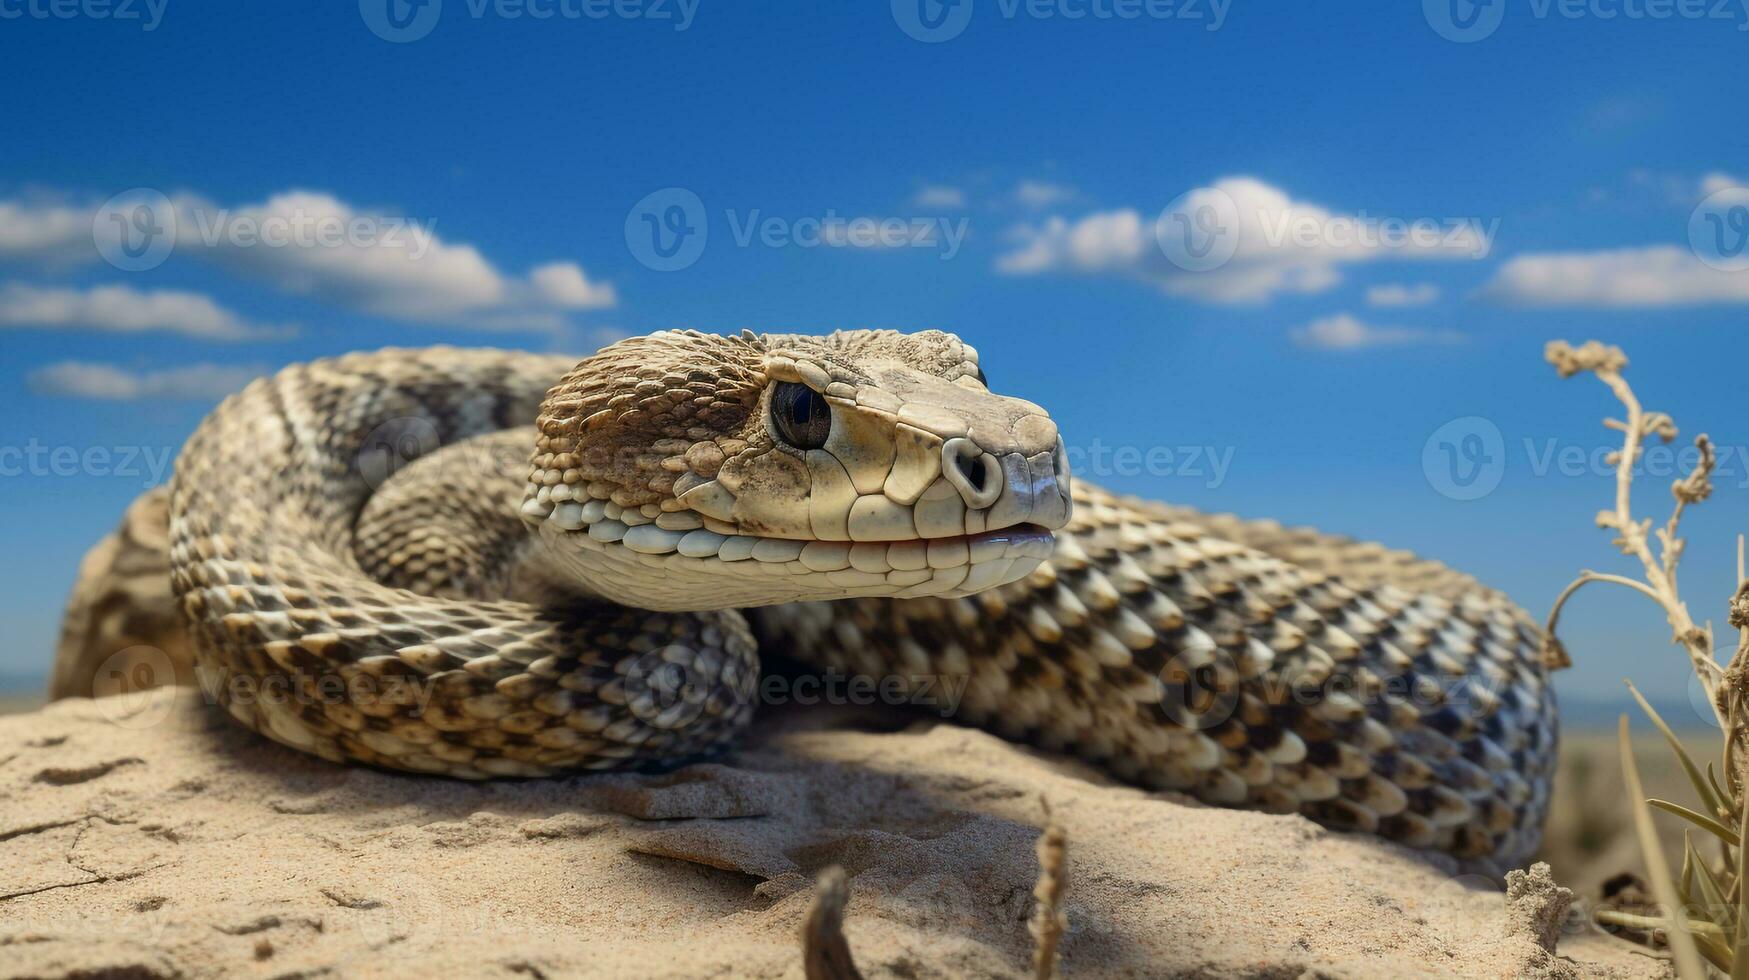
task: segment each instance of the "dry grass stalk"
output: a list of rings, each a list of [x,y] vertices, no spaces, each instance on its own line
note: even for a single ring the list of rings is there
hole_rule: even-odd
[[[1715,461],[1710,440],[1703,434],[1695,439],[1701,461],[1691,473],[1673,484],[1674,508],[1665,525],[1653,532],[1651,519],[1637,520],[1632,515],[1630,497],[1634,466],[1642,453],[1647,436],[1656,436],[1668,443],[1678,435],[1672,419],[1666,413],[1645,411],[1621,374],[1628,361],[1620,349],[1590,341],[1576,349],[1559,340],[1548,344],[1545,355],[1563,378],[1587,371],[1594,374],[1610,388],[1626,409],[1626,420],[1606,419],[1605,426],[1623,432],[1623,448],[1607,457],[1616,470],[1615,506],[1596,515],[1597,526],[1617,532],[1613,543],[1626,555],[1641,562],[1645,581],[1585,570],[1561,593],[1549,615],[1545,653],[1550,661],[1565,661],[1565,654],[1554,634],[1564,604],[1580,587],[1597,581],[1637,590],[1663,607],[1675,641],[1684,647],[1723,727],[1727,716],[1716,698],[1724,673],[1714,660],[1711,628],[1697,627],[1677,592],[1677,568],[1685,545],[1676,530],[1686,505],[1704,500],[1711,492],[1710,477]],[[1651,546],[1654,536],[1659,548],[1655,556]]]
[[[1042,801],[1047,823],[1036,845],[1041,873],[1034,889],[1035,907],[1031,928],[1035,944],[1033,961],[1034,975],[1037,980],[1048,980],[1055,975],[1060,942],[1069,925],[1061,903],[1066,884],[1066,852],[1067,838],[1065,829],[1052,818],[1048,802]]]

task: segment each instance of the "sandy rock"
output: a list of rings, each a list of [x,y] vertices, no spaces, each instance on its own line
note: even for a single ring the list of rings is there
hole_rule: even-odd
[[[115,531],[105,537],[83,557],[64,617],[49,690],[50,698],[102,696],[131,693],[173,683],[194,684],[193,651],[173,598],[168,558],[169,490],[160,485],[132,502]]]
[[[0,976],[233,976],[397,975],[801,977],[800,929],[822,870],[842,866],[849,884],[842,931],[865,977],[1022,976],[1028,972],[1042,798],[1068,836],[1061,968],[1065,976],[1286,977],[1663,977],[1662,963],[1604,936],[1559,927],[1561,897],[1545,873],[1520,880],[1511,912],[1502,893],[1389,843],[1329,832],[1299,817],[1219,810],[1113,783],[1089,768],[945,723],[884,732],[845,728],[847,715],[780,714],[760,720],[758,737],[731,759],[659,773],[474,784],[333,766],[247,734],[184,688],[128,697],[61,701],[38,713],[0,719]]]
[[[1527,870],[1515,870],[1507,873],[1507,919],[1505,930],[1508,936],[1529,935],[1542,947],[1552,953],[1556,950],[1563,924],[1574,897],[1573,892],[1555,884],[1547,864],[1537,863]]]

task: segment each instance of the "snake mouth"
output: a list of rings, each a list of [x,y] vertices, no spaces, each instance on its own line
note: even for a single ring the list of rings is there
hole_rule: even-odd
[[[547,539],[609,560],[615,565],[635,564],[680,577],[696,574],[747,579],[745,591],[771,593],[770,602],[800,599],[863,596],[915,597],[971,594],[1024,578],[1052,555],[1055,545],[1054,531],[1040,524],[1024,523],[969,534],[884,541],[834,541],[773,537],[705,528],[664,527],[663,515],[651,520],[636,509],[596,505],[575,513],[581,521],[542,521],[541,532]],[[774,583],[766,575],[783,576]]]

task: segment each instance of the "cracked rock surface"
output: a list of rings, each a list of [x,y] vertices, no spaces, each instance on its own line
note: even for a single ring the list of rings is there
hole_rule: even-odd
[[[661,773],[473,784],[333,766],[247,734],[184,689],[96,701],[69,699],[34,714],[0,718],[0,976],[305,977],[367,974],[569,976],[801,976],[798,934],[818,871],[836,863],[850,878],[845,934],[867,977],[1020,976],[1029,972],[1031,900],[1043,796],[1068,832],[1066,976],[1300,977],[1663,977],[1661,963],[1605,937],[1557,927],[1543,903],[1509,909],[1504,895],[1385,842],[1327,832],[1300,818],[1218,810],[1116,784],[1086,767],[955,726],[918,722],[896,731],[867,731],[854,712],[782,712],[760,719],[757,737],[732,758]]]

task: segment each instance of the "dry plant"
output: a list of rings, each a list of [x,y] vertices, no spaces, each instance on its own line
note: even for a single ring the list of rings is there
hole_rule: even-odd
[[[1062,908],[1062,897],[1067,878],[1067,835],[1063,827],[1052,818],[1048,802],[1041,800],[1047,820],[1046,826],[1035,847],[1040,864],[1040,875],[1034,891],[1036,905],[1031,930],[1035,942],[1033,963],[1035,980],[1049,980],[1056,972],[1059,944],[1068,927],[1067,917]]]
[[[1615,506],[1597,513],[1596,524],[1615,533],[1614,544],[1642,567],[1643,579],[1584,570],[1557,598],[1545,629],[1545,662],[1564,666],[1568,658],[1555,633],[1562,607],[1579,588],[1594,583],[1618,585],[1643,594],[1663,610],[1675,643],[1685,650],[1723,733],[1720,766],[1698,767],[1670,728],[1630,682],[1631,695],[1664,736],[1696,792],[1695,809],[1666,800],[1646,799],[1629,741],[1627,716],[1620,719],[1620,752],[1636,830],[1660,915],[1643,915],[1608,909],[1596,913],[1602,922],[1652,933],[1666,942],[1682,980],[1699,980],[1710,975],[1707,963],[1737,980],[1749,980],[1749,874],[1749,807],[1744,806],[1744,787],[1749,784],[1749,683],[1749,580],[1745,580],[1742,538],[1738,543],[1738,586],[1730,604],[1730,624],[1739,628],[1739,646],[1727,667],[1716,663],[1711,625],[1696,625],[1678,591],[1677,574],[1685,543],[1677,531],[1686,506],[1704,501],[1711,493],[1711,475],[1717,459],[1706,435],[1696,437],[1697,461],[1693,469],[1671,485],[1674,506],[1668,521],[1654,530],[1652,519],[1635,519],[1629,505],[1634,466],[1650,436],[1670,442],[1678,433],[1668,414],[1645,411],[1622,375],[1628,360],[1619,348],[1590,341],[1577,348],[1559,340],[1548,345],[1545,355],[1563,378],[1590,372],[1608,386],[1625,408],[1625,419],[1607,419],[1605,425],[1624,434],[1622,448],[1608,457],[1616,476]],[[1718,843],[1717,858],[1708,858],[1687,833],[1679,875],[1673,873],[1658,844],[1653,821],[1653,807],[1686,820]]]
[[[843,917],[849,896],[847,878],[842,868],[834,865],[825,869],[817,878],[814,900],[800,927],[804,972],[806,980],[862,980],[843,932]],[[1041,871],[1034,890],[1036,906],[1030,928],[1034,939],[1033,966],[1034,980],[1052,980],[1056,975],[1060,943],[1069,925],[1061,904],[1067,881],[1067,835],[1063,827],[1052,818],[1049,803],[1042,801],[1047,823],[1036,845]]]
[[[834,865],[824,870],[818,877],[815,899],[803,923],[801,934],[803,949],[804,972],[807,980],[861,980],[842,930],[843,913],[848,900],[847,878],[842,868]]]

